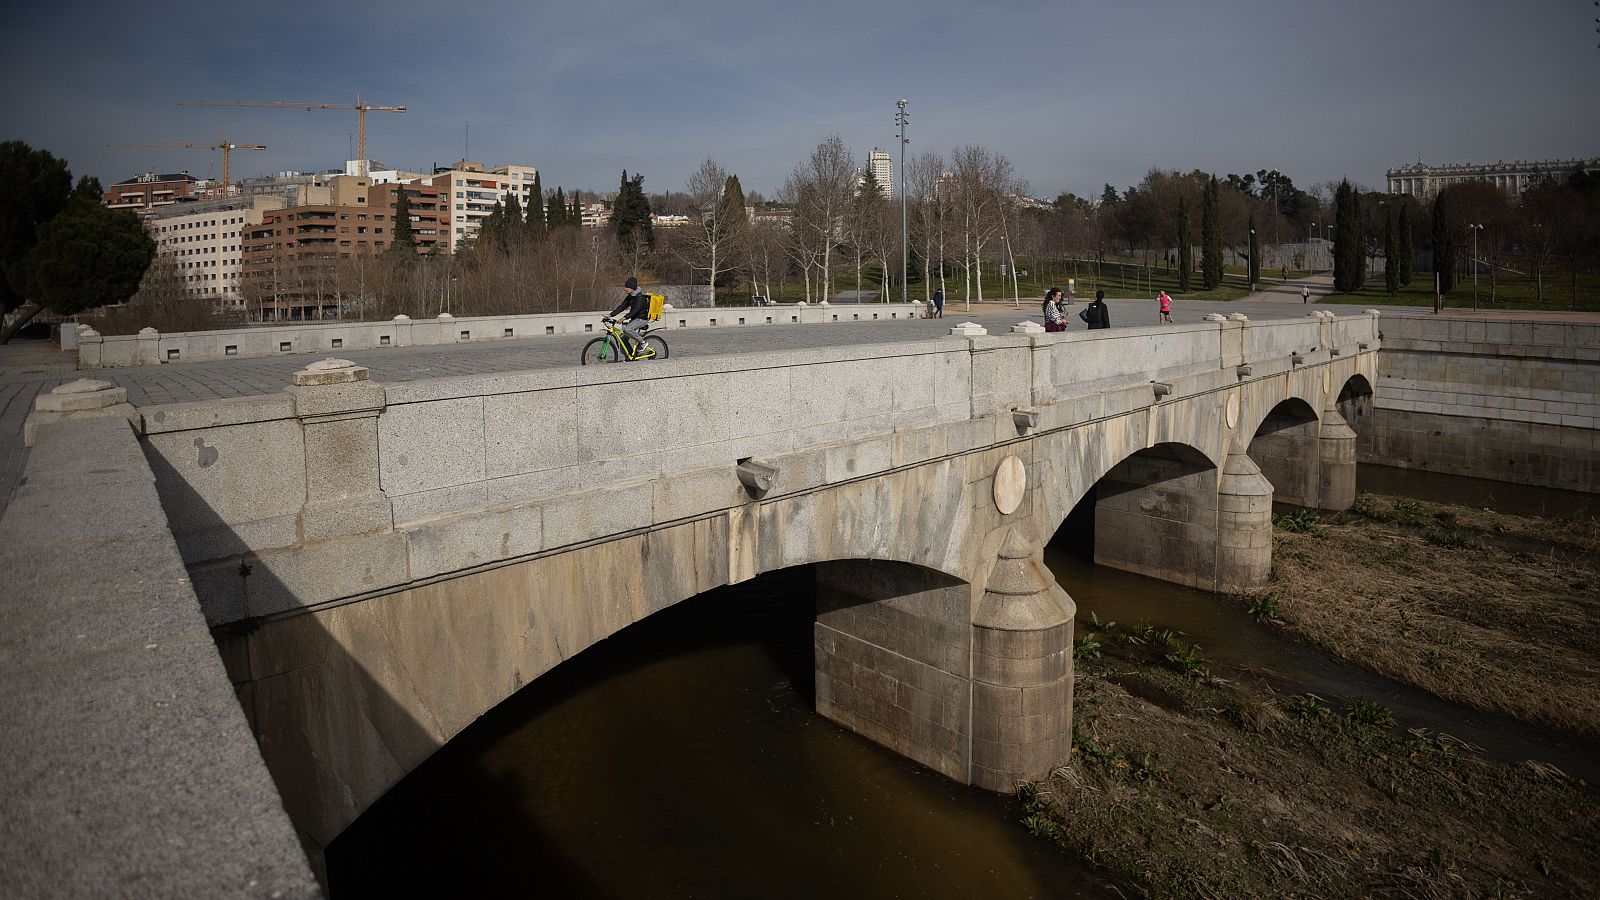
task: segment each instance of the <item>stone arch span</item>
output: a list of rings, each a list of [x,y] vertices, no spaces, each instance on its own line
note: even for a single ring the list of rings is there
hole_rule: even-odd
[[[979,658],[1009,652],[982,629],[970,572],[988,573],[999,538],[976,534],[995,513],[974,499],[988,488],[964,458],[953,458],[765,503],[753,502],[719,514],[419,585],[380,596],[263,622],[219,635],[219,644],[288,811],[316,865],[325,846],[387,790],[477,718],[581,650],[669,606],[718,587],[795,566],[816,564],[833,589],[826,623],[831,631],[923,666],[905,677],[862,679],[890,692],[818,698],[824,714],[956,779],[1008,791],[1023,776],[1017,754],[1005,750],[1026,736],[1002,733],[994,703],[943,704],[947,697],[976,695],[970,684],[982,675],[1008,710],[1024,688],[977,670]],[[1070,611],[1042,624],[1060,648],[1050,664],[1070,666]],[[1053,674],[1023,673],[1034,699],[1070,688],[1070,670]],[[1025,777],[1039,777],[1063,757],[1054,734],[1031,751],[1048,762]],[[904,721],[866,718],[900,703]],[[1071,603],[1050,580],[1054,610]],[[972,741],[975,728],[990,742],[987,757]]]

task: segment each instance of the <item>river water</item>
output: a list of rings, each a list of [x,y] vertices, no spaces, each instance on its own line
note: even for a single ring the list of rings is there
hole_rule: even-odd
[[[1017,800],[961,786],[833,725],[813,712],[811,579],[803,569],[708,593],[641,622],[559,666],[474,724],[393,789],[328,848],[330,893],[342,898],[425,894],[578,898],[943,898],[1114,897],[1102,878],[1024,830]],[[1565,737],[1446,701],[1334,659],[1256,624],[1242,609],[1214,595],[1092,565],[1070,554],[1063,539],[1047,549],[1047,562],[1078,605],[1080,617],[1174,628],[1196,643],[1219,675],[1264,679],[1280,691],[1315,693],[1334,702],[1356,696],[1383,702],[1402,726],[1448,732],[1504,760],[1541,759],[1594,783],[1600,780],[1600,754]],[[1480,480],[1362,467],[1362,489],[1463,501],[1513,512],[1567,514],[1587,508],[1588,495],[1530,490]]]

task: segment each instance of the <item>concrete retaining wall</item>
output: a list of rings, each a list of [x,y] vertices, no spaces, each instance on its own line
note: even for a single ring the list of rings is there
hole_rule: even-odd
[[[148,328],[136,335],[103,336],[88,330],[78,335],[78,368],[88,369],[227,359],[475,342],[598,332],[602,310],[565,313],[429,319],[415,320],[403,317],[381,322],[329,321],[294,324],[272,324],[246,328],[198,332],[161,333]],[[658,327],[666,329],[826,323],[917,318],[923,309],[920,301],[906,304],[794,305],[681,309],[668,309]]]
[[[1370,422],[1358,431],[1358,460],[1364,462],[1590,492],[1600,491],[1600,325],[1562,322],[1516,322],[1423,316],[1384,316],[1381,377]]]
[[[40,425],[21,485],[0,523],[0,723],[0,892],[9,897],[315,897],[320,892],[215,647],[165,520],[152,475],[126,418],[115,416]]]

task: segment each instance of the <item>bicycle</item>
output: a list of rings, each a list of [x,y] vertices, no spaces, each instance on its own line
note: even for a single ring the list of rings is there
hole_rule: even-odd
[[[630,349],[631,340],[617,324],[617,319],[602,316],[602,321],[606,327],[606,334],[591,340],[584,346],[580,359],[582,365],[650,359],[668,359],[669,349],[667,343],[661,336],[651,333],[647,327],[642,332],[638,346]]]

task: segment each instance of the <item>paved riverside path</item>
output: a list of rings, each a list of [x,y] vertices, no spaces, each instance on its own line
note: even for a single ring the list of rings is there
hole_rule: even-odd
[[[0,512],[4,511],[23,466],[22,425],[38,394],[77,378],[101,378],[127,389],[129,402],[136,407],[274,393],[291,385],[292,373],[330,354],[367,366],[374,381],[393,383],[457,375],[575,366],[582,347],[593,333],[417,347],[391,348],[77,371],[73,354],[54,351],[44,341],[16,341],[0,347]],[[663,331],[674,358],[910,341],[947,336],[951,326],[967,320],[981,323],[993,334],[1008,334],[1011,325],[1024,321],[1042,321],[1038,298],[1024,298],[1017,308],[1008,301],[974,302],[972,312],[964,311],[962,301],[948,301],[942,320],[844,321],[811,325],[739,326]],[[1177,324],[1201,322],[1206,314],[1242,312],[1254,319],[1295,318],[1317,308],[1330,308],[1341,315],[1359,314],[1364,306],[1303,304],[1298,301],[1299,282],[1291,282],[1296,297],[1289,303],[1265,293],[1231,303],[1174,301],[1173,315]],[[1154,300],[1109,299],[1113,328],[1157,325]],[[874,304],[834,304],[839,314],[870,313]],[[1081,300],[1069,309],[1069,331],[1085,330],[1076,316],[1084,304]],[[1313,283],[1313,294],[1325,292],[1328,287]]]

